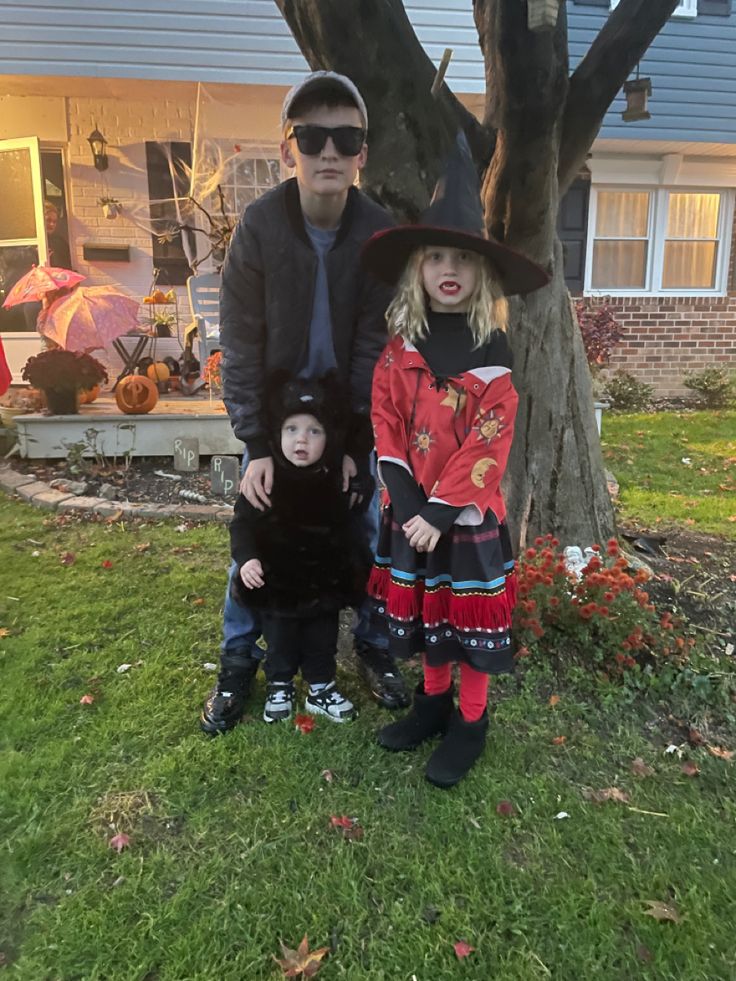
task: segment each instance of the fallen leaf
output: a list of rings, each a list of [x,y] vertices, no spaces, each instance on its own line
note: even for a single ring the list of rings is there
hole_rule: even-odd
[[[202,666],[207,671],[215,671],[218,669],[218,665],[213,662],[204,662]]]
[[[594,790],[590,788],[583,788],[582,795],[585,799],[596,804],[603,803],[610,801],[624,803],[630,803],[630,796],[616,787],[610,787],[598,790]]]
[[[699,767],[692,761],[687,761],[681,764],[681,770],[683,774],[689,777],[694,777],[699,775],[700,771]]]
[[[101,566],[103,569],[108,570],[113,568],[113,564],[112,561],[106,559],[102,561]]]
[[[565,811],[561,811],[554,815],[554,819],[557,820],[561,820],[566,819],[570,817],[569,813]]]
[[[69,566],[74,564],[76,560],[76,554],[71,552],[67,552],[62,555],[60,560],[62,565]]]
[[[273,957],[274,961],[280,966],[285,977],[297,977],[301,976],[307,978],[314,977],[320,969],[322,960],[329,951],[328,947],[319,948],[313,951],[309,950],[308,936],[305,934],[297,949],[293,951],[281,942],[282,958]]]
[[[642,777],[647,777],[654,774],[655,770],[641,758],[637,757],[632,761],[630,769],[634,775]]]
[[[707,748],[710,754],[715,757],[729,761],[734,757],[734,751],[725,749],[721,747],[717,746],[708,745]]]
[[[139,543],[134,546],[134,550],[139,553],[143,553],[148,551],[151,547],[151,542],[145,542],[143,543]]]
[[[124,833],[118,833],[118,834],[110,838],[108,843],[109,847],[114,848],[119,853],[130,845],[130,839],[128,835]]]
[[[334,772],[328,769],[324,769],[326,770],[321,771],[321,775],[322,779],[329,783],[333,782],[335,780],[335,776]]]
[[[343,815],[342,816],[332,815],[330,819],[330,825],[337,830],[341,831],[344,837],[349,840],[360,840],[363,836],[364,832],[362,827],[356,818]]]
[[[203,606],[205,603],[205,599],[202,597],[194,597],[191,602],[193,606]]]
[[[652,953],[649,948],[642,944],[641,944],[636,947],[636,955],[638,959],[644,962],[648,963],[652,961],[653,957]]]
[[[95,700],[93,695],[89,694],[85,694],[79,700],[80,704],[87,705],[94,703]]]
[[[315,724],[314,718],[307,714],[297,714],[294,718],[294,726],[303,734],[311,733],[314,728]]]
[[[549,699],[548,703],[550,707],[555,707],[560,701],[560,695],[553,694]]]
[[[566,741],[567,737],[564,735],[560,735],[552,738],[552,745],[563,745]]]
[[[705,740],[701,733],[697,729],[693,728],[689,728],[688,733],[688,739],[692,747],[696,747],[704,744]]]
[[[441,911],[434,907],[431,906],[424,909],[421,915],[422,920],[429,925],[432,925],[438,921],[441,916]]]
[[[649,900],[644,901],[649,908],[644,914],[652,917],[659,921],[668,921],[676,923],[681,923],[681,917],[676,907],[672,904],[656,901]]]
[[[0,628],[0,638],[8,637],[10,634],[10,630],[7,628]]]
[[[127,663],[122,663],[117,667],[116,672],[121,674],[129,671],[133,664]]]
[[[456,941],[453,946],[457,959],[463,959],[469,956],[473,952],[475,951],[475,948],[471,946],[465,941]]]
[[[514,816],[517,812],[513,803],[507,800],[501,800],[496,807],[496,813],[501,816]]]

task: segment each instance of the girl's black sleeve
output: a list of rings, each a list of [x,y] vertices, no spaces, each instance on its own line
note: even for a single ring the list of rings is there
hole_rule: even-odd
[[[397,522],[402,524],[421,511],[426,505],[426,496],[413,477],[405,468],[397,464],[384,461],[381,464],[381,477],[386,486]]]

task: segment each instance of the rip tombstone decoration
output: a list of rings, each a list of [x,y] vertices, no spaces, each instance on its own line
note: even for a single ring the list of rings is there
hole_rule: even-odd
[[[239,483],[239,460],[233,456],[212,456],[210,463],[210,474],[211,490],[213,494],[227,498],[233,498],[237,495]]]
[[[173,460],[175,470],[185,472],[193,472],[199,470],[199,443],[197,438],[185,438],[176,438],[173,443]]]

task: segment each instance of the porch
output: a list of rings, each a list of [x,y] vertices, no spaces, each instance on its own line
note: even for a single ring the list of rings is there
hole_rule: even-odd
[[[72,415],[47,415],[36,413],[15,416],[15,421],[20,457],[32,459],[51,459],[66,458],[71,447],[80,446],[84,456],[102,455],[107,458],[126,457],[173,457],[175,441],[197,439],[199,455],[228,454],[242,456],[243,444],[234,437],[224,405],[219,397],[193,397],[174,392],[163,395],[150,413],[143,415],[125,415],[119,410],[112,392],[104,392],[93,404],[80,406],[79,414]]]

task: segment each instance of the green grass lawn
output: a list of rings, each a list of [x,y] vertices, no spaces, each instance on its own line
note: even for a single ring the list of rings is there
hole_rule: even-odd
[[[709,412],[638,414],[621,415],[606,413],[603,420],[602,440],[606,464],[620,482],[620,504],[623,518],[651,527],[675,525],[736,540],[736,410]]]
[[[362,709],[360,719],[344,729],[321,719],[311,733],[261,723],[262,679],[252,701],[252,717],[226,738],[206,739],[196,728],[197,711],[213,677],[202,665],[215,660],[226,557],[226,529],[207,526],[178,533],[172,525],[64,524],[22,504],[0,499],[0,628],[8,632],[0,640],[0,949],[8,977],[33,981],[256,981],[282,976],[271,956],[308,934],[311,945],[332,947],[319,977],[374,981],[658,979],[710,981],[736,978],[732,912],[736,862],[735,764],[710,755],[705,746],[686,750],[682,761],[663,750],[673,738],[671,724],[656,706],[596,703],[563,691],[558,705],[548,704],[555,688],[507,682],[498,693],[489,745],[481,764],[459,789],[443,793],[424,783],[421,769],[429,751],[389,756],[374,743],[374,731],[388,716],[368,703],[347,664],[340,680]],[[581,791],[617,786],[630,795],[630,803],[590,804]],[[332,814],[357,818],[364,836],[350,841],[329,826]],[[682,920],[661,923],[646,914],[647,900],[675,904]],[[107,845],[116,830],[130,835],[130,846],[119,855]],[[606,439],[612,446],[627,420],[606,419]],[[629,767],[637,756],[655,768],[651,776],[636,777]],[[462,939],[476,950],[459,962],[452,945]],[[680,769],[685,759],[696,761],[701,774],[689,778]],[[703,439],[691,437],[690,455],[700,463]],[[511,801],[515,815],[498,815],[497,804]],[[642,416],[641,430],[658,423]]]

